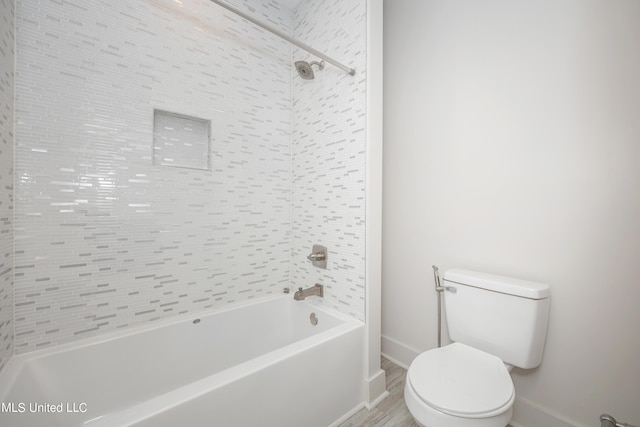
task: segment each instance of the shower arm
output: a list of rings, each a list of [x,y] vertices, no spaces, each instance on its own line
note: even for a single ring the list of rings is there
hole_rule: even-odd
[[[301,42],[281,31],[266,24],[265,24],[235,7],[221,0],[209,0],[212,2],[251,22],[260,27],[297,46],[335,66],[352,76],[355,75],[355,69],[346,66],[317,50]]]

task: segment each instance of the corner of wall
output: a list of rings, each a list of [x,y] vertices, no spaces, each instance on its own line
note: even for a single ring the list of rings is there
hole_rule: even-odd
[[[295,9],[292,35],[318,50],[356,69],[356,76],[348,76],[341,70],[329,64],[311,80],[303,80],[292,70],[293,115],[292,144],[293,173],[292,198],[292,260],[291,280],[294,288],[320,283],[326,287],[322,304],[359,320],[365,321],[366,299],[366,209],[365,204],[367,185],[365,176],[366,154],[366,93],[367,87],[366,60],[366,15],[365,2],[333,3],[327,0],[306,0]],[[328,264],[326,269],[316,269],[306,258],[314,244],[321,244],[328,249]],[[316,60],[311,54],[300,48],[293,48],[294,60]]]
[[[395,364],[407,370],[412,361],[422,352],[387,336],[382,335],[382,355]]]
[[[376,406],[390,394],[386,389],[386,372],[380,368],[377,373],[374,375],[364,379],[364,404],[367,409],[371,409]]]
[[[367,407],[372,407],[387,396],[385,371],[380,368],[381,344],[381,277],[382,243],[381,231],[382,223],[382,144],[383,84],[383,16],[382,1],[367,0],[366,9],[367,24],[366,69],[367,82],[366,95],[366,168],[365,204],[366,208],[365,237],[365,273],[366,321],[365,400]]]

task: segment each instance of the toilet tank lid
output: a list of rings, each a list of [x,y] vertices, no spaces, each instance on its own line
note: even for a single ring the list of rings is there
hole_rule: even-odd
[[[528,281],[514,278],[489,274],[461,269],[448,269],[444,275],[444,280],[446,281],[512,295],[532,299],[544,299],[550,297],[550,290],[549,285],[541,283]]]

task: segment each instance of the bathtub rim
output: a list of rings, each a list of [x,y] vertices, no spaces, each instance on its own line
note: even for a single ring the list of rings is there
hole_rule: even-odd
[[[13,355],[0,373],[0,403],[5,401],[23,367],[27,362],[40,359],[49,356],[80,349],[154,330],[227,312],[279,299],[293,299],[292,294],[276,294],[274,295],[267,295],[218,307],[206,309],[165,318],[134,325],[102,334],[68,342],[41,349]],[[304,304],[313,309],[325,312],[339,319],[344,323],[364,324],[364,322],[349,316],[332,308],[319,304],[318,297],[313,296],[308,300],[294,302],[298,304]],[[325,330],[318,335],[325,334]],[[335,328],[344,326],[340,325]]]
[[[276,349],[216,373],[212,374],[116,412],[112,412],[100,417],[85,421],[84,425],[88,427],[110,427],[114,425],[131,426],[185,403],[192,399],[200,397],[216,388],[249,376],[276,363],[284,362],[300,353],[326,343],[338,337],[351,333],[356,333],[360,329],[364,335],[365,322],[347,316],[342,323],[329,329]]]

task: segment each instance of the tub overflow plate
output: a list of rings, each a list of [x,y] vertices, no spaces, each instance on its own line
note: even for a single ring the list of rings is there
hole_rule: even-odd
[[[312,312],[310,315],[310,323],[315,326],[317,325],[318,321],[317,315],[316,314]]]

